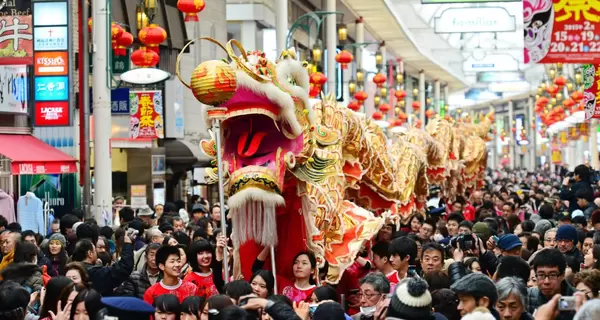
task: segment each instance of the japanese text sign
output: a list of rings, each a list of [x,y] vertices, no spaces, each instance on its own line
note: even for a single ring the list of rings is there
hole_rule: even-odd
[[[69,82],[67,76],[54,76],[52,77],[36,77],[34,81],[35,100],[40,101],[67,101],[69,97]]]
[[[129,88],[120,88],[111,90],[111,114],[130,114],[130,92]]]
[[[69,126],[70,122],[69,105],[68,101],[62,101],[58,102],[35,102],[35,125],[39,127],[44,126]]]
[[[64,26],[58,27],[35,27],[34,30],[35,41],[34,44],[34,50],[39,51],[66,50],[68,49],[68,27]]]
[[[36,52],[34,55],[34,74],[37,76],[47,76],[68,75],[68,52],[64,51],[60,52]]]
[[[523,0],[524,20],[524,63],[589,63],[600,59],[600,7],[600,0],[590,0],[584,1],[576,0]]]
[[[597,105],[600,100],[600,69],[598,65],[586,64],[582,66],[583,82],[584,92],[584,96],[583,100],[585,113],[585,119],[588,120],[594,118],[600,118],[600,106]]]
[[[0,64],[31,64],[33,55],[32,19],[30,15],[26,16],[0,16]]]
[[[157,138],[164,138],[163,109],[162,91],[136,91],[130,93],[130,138],[136,139],[141,138],[148,138],[152,139]]]

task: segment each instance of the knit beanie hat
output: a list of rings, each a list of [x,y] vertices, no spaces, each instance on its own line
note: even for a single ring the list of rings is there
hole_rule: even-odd
[[[450,288],[453,291],[458,294],[462,294],[472,296],[475,298],[487,297],[490,301],[490,305],[495,305],[498,297],[495,284],[489,277],[483,274],[479,273],[471,273],[454,282]]]
[[[534,227],[534,232],[539,233],[543,237],[546,231],[552,228],[552,226],[551,222],[545,219],[542,219],[537,222]]]
[[[576,228],[571,225],[570,225],[564,224],[566,225],[561,225],[558,229],[556,235],[556,239],[557,241],[562,240],[572,240],[575,245],[578,241],[578,237]]]
[[[488,224],[484,222],[478,222],[473,225],[472,230],[473,233],[482,235],[486,238],[490,236],[490,233]]]
[[[428,285],[426,281],[420,278],[410,278],[400,282],[396,287],[391,299],[387,316],[399,318],[407,320],[429,320],[434,319],[432,311],[432,298],[430,293],[428,290]]]
[[[49,241],[53,241],[54,240],[58,241],[62,244],[63,248],[66,248],[66,239],[62,234],[58,233],[54,233],[49,237]]]

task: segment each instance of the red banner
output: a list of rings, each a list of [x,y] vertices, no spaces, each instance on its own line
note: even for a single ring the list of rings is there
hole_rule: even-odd
[[[588,120],[594,118],[600,118],[600,107],[597,103],[600,99],[600,66],[592,64],[584,64],[582,68],[584,95],[583,101],[585,114],[585,119]]]
[[[34,105],[34,123],[36,127],[51,126],[69,126],[70,122],[69,101],[46,102],[42,102],[38,101]]]
[[[600,37],[598,33],[600,29],[600,3],[595,0],[523,0],[524,18],[524,63],[589,63],[600,60]]]
[[[136,139],[139,138],[164,138],[163,109],[162,91],[132,91],[130,94],[130,138]]]
[[[25,64],[32,64],[33,60],[33,46],[32,23],[32,15],[26,15],[24,16],[0,16],[0,65]]]

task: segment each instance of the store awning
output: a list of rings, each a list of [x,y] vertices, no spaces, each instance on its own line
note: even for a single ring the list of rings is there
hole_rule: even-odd
[[[22,135],[0,134],[0,155],[10,159],[12,162],[12,175],[35,174],[54,174],[73,173],[77,172],[76,160],[63,152],[53,147],[30,135]]]

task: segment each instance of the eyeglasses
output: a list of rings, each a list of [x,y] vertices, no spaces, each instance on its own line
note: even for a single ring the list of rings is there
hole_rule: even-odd
[[[360,292],[356,294],[358,295],[357,296],[360,300],[360,298],[365,297],[366,299],[370,299],[375,296],[379,296],[382,294],[380,293],[370,293],[370,294]]]
[[[536,274],[536,277],[538,281],[542,281],[546,279],[547,278],[550,280],[557,280],[560,275],[560,274],[555,273],[547,274],[538,274],[540,273]]]

